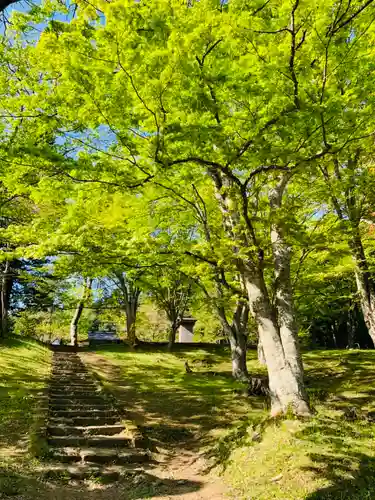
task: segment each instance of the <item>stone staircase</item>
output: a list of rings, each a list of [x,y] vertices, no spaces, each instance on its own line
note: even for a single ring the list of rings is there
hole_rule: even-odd
[[[49,457],[51,461],[44,475],[50,478],[57,478],[61,477],[78,480],[98,478],[108,481],[114,481],[136,469],[138,465],[149,460],[149,454],[145,449],[135,448],[135,444],[131,437],[127,436],[119,414],[108,399],[101,393],[94,379],[90,374],[76,352],[65,352],[55,351],[53,355],[52,373],[49,390],[49,400],[47,434],[47,438],[50,450]]]

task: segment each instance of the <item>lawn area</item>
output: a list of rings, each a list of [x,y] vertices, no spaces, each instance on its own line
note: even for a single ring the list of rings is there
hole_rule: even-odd
[[[40,393],[46,386],[49,373],[51,353],[48,349],[34,342],[11,339],[0,342],[0,493],[7,494],[15,494],[24,488],[23,479],[32,470],[35,463],[29,451],[31,443],[34,421]]]
[[[267,401],[261,397],[245,397],[242,393],[243,386],[230,378],[229,352],[223,347],[184,350],[180,348],[173,354],[161,349],[131,351],[122,346],[98,348],[81,353],[82,358],[120,402],[127,417],[138,425],[158,457],[162,457],[169,475],[165,477],[185,478],[178,457],[194,458],[205,474],[190,478],[198,486],[202,477],[215,477],[218,473],[227,490],[224,497],[242,500],[268,500],[375,499],[375,450],[374,446],[375,422],[374,379],[375,351],[315,351],[304,354],[307,384],[314,409],[314,416],[306,421],[299,421],[289,417],[275,421],[268,418]],[[50,351],[31,341],[10,340],[0,344],[0,498],[71,498],[105,499],[109,493],[112,498],[163,498],[158,492],[159,464],[150,465],[150,484],[130,490],[126,484],[103,491],[47,484],[40,480],[37,472],[39,463],[30,455],[29,448],[39,394],[46,385],[50,364]],[[253,375],[264,373],[257,361],[255,352],[249,352],[249,368]],[[179,493],[171,490],[168,496],[180,498]],[[185,367],[186,360],[194,373],[187,373]],[[205,496],[192,498],[211,498],[209,489]]]
[[[192,451],[207,458],[208,470],[215,466],[228,486],[228,496],[237,499],[281,500],[346,499],[375,499],[375,450],[374,446],[375,418],[374,386],[375,351],[314,351],[304,355],[307,383],[315,413],[312,419],[302,422],[291,418],[274,421],[269,420],[266,401],[261,397],[246,398],[237,392],[241,386],[229,378],[229,353],[224,349],[178,351],[172,354],[163,350],[130,352],[119,345],[85,353],[83,357],[105,384],[122,402],[127,415],[137,423],[158,450]],[[254,375],[262,371],[257,362],[255,352],[249,352],[249,368]],[[188,375],[185,370],[185,360],[194,372]]]

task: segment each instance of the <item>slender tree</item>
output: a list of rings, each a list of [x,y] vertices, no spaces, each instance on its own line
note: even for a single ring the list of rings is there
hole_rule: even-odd
[[[83,290],[82,295],[78,302],[71,321],[70,326],[70,337],[71,345],[76,346],[78,345],[78,328],[80,319],[85,306],[86,305],[91,293],[92,283],[92,279],[87,277],[83,286]]]

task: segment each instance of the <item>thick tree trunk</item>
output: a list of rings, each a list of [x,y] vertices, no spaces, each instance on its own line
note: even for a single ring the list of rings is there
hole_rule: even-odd
[[[245,335],[242,334],[234,336],[233,333],[229,339],[231,351],[232,367],[232,377],[238,380],[244,381],[248,380],[249,376],[247,368],[247,361],[246,357],[247,351],[247,340]]]
[[[242,380],[247,380],[249,376],[247,368],[247,337],[246,332],[248,323],[249,311],[249,307],[247,303],[245,305],[242,300],[238,300],[232,323],[230,327],[232,333],[228,335],[231,347],[232,367],[232,374],[235,379]]]
[[[279,183],[275,188],[270,190],[269,197],[272,215],[271,234],[270,232],[274,265],[275,287],[275,300],[277,319],[283,349],[287,360],[297,377],[303,376],[303,368],[298,339],[298,327],[296,321],[296,317],[291,280],[290,276],[291,268],[291,250],[286,239],[285,233],[286,233],[281,210],[283,193],[290,178],[290,174],[286,174],[281,179]]]
[[[136,317],[128,311],[126,315],[126,323],[127,339],[131,345],[135,345],[137,341],[136,332]]]
[[[232,324],[229,324],[225,311],[223,307],[217,307],[217,312],[223,328],[223,330],[228,339],[231,350],[232,370],[233,378],[244,381],[248,380],[249,376],[247,368],[247,340],[246,331],[248,316],[248,306],[239,301],[234,314]]]
[[[296,367],[300,366],[299,360],[295,358],[298,353],[294,353],[294,360],[291,354],[291,349],[284,351],[282,340],[276,318],[276,314],[270,302],[262,273],[258,270],[254,271],[247,270],[245,274],[245,282],[252,314],[257,321],[260,340],[262,344],[268,372],[271,401],[271,416],[287,412],[290,408],[296,415],[305,416],[310,415],[310,410],[304,386],[302,370],[298,371]],[[291,359],[287,358],[287,352]]]
[[[272,218],[270,235],[273,255],[275,283],[275,311],[272,315],[272,305],[265,305],[264,310],[267,318],[274,319],[273,328],[277,331],[271,335],[274,345],[272,346],[269,338],[267,348],[260,333],[260,338],[262,343],[267,364],[269,367],[269,355],[266,351],[270,348],[278,351],[281,346],[280,363],[285,366],[281,369],[281,377],[285,376],[284,382],[285,386],[280,395],[276,394],[275,412],[286,410],[286,404],[292,406],[295,413],[304,415],[310,413],[307,394],[304,387],[304,377],[302,360],[299,348],[298,335],[298,330],[296,322],[290,274],[291,251],[285,236],[285,228],[281,211],[283,193],[290,178],[290,174],[283,175],[276,187],[271,189],[269,193],[269,198]],[[281,345],[276,347],[277,333],[279,334],[279,341]],[[263,295],[263,300],[267,301],[268,297]]]
[[[237,267],[244,280],[245,287],[249,298],[249,304],[251,312],[258,325],[259,336],[263,349],[268,371],[271,402],[271,414],[275,415],[287,412],[289,408],[297,415],[310,415],[310,410],[304,386],[302,365],[293,331],[284,327],[282,336],[279,328],[276,312],[270,301],[263,273],[263,254],[260,249],[257,261],[254,254],[247,260],[237,258]],[[229,196],[232,188],[230,180],[211,171],[211,175],[215,182],[216,196],[219,202],[223,217],[224,227],[228,237],[233,239],[234,243],[233,249],[234,255],[238,254],[235,241],[239,240],[239,248],[256,244],[256,240],[251,222],[248,217],[247,204],[247,193],[243,189],[241,192],[245,222],[249,232],[243,230],[240,221],[240,215],[236,207],[235,199]],[[283,314],[288,312],[286,306]],[[283,323],[288,324],[286,317]],[[282,343],[285,342],[285,351]],[[277,272],[275,262],[275,274]]]
[[[91,289],[92,284],[92,280],[89,278],[87,278],[82,296],[76,307],[70,326],[70,341],[71,345],[76,346],[78,345],[78,327],[81,316],[86,302]]]
[[[375,346],[375,289],[373,280],[369,268],[358,227],[354,227],[352,232],[352,236],[349,243],[355,265],[355,278],[360,301],[360,304],[364,319],[366,325],[374,346]]]
[[[258,360],[261,365],[266,365],[266,362],[264,352],[260,338],[258,339],[257,350],[257,354]]]

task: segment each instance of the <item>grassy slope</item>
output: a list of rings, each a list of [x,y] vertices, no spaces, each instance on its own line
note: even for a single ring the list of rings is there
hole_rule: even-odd
[[[28,452],[30,433],[37,403],[37,393],[45,387],[49,371],[51,354],[49,350],[31,341],[11,340],[0,342],[0,489],[15,488],[15,480],[6,480],[7,474],[16,474],[22,471],[22,475],[32,467],[33,463]],[[4,484],[9,481],[9,485]]]
[[[229,372],[228,353],[216,350],[167,353],[162,351],[130,353],[120,347],[114,347],[110,350],[98,349],[103,361],[95,360],[95,368],[124,402],[129,413],[159,446],[173,445],[177,448],[204,449],[213,462],[221,468],[234,498],[238,499],[280,499],[284,500],[343,499],[375,499],[375,449],[373,442],[375,427],[367,413],[374,410],[374,385],[375,351],[319,351],[306,354],[304,359],[309,390],[316,413],[309,422],[299,422],[291,419],[275,422],[267,421],[267,410],[262,398],[243,399],[234,392],[238,385],[229,378],[202,372],[212,371]],[[261,372],[254,353],[249,353],[250,370],[254,373]],[[191,375],[185,373],[184,362],[187,358],[196,373]],[[211,360],[214,364],[210,366],[192,362],[198,359]],[[254,430],[259,432],[258,439],[253,440]]]

